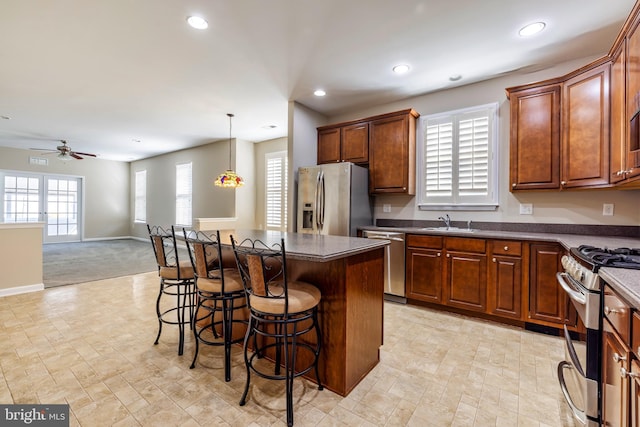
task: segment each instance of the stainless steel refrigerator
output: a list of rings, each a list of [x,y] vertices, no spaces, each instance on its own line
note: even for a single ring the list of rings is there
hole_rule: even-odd
[[[297,232],[302,233],[307,233],[331,235],[356,236],[358,226],[372,225],[373,219],[371,201],[368,191],[368,169],[348,162],[338,163],[298,168],[297,219]]]

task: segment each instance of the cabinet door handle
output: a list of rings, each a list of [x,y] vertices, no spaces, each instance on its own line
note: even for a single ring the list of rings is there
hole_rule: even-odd
[[[626,370],[624,367],[621,367],[620,370],[620,376],[623,378],[627,376],[631,378],[636,378],[640,377],[640,375],[631,371]]]
[[[631,174],[632,173],[634,169],[632,168],[630,169],[629,169],[625,171],[624,172],[624,173],[629,174]]]
[[[603,311],[605,315],[620,314],[624,314],[625,310],[623,309],[613,309],[607,306],[605,306]]]
[[[621,361],[625,361],[627,358],[624,356],[619,355],[621,354],[615,353],[614,353],[612,357],[615,362],[618,363]]]

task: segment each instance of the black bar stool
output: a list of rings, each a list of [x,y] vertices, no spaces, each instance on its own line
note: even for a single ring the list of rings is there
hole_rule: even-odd
[[[193,231],[188,233],[184,230],[184,235],[196,279],[196,304],[192,324],[195,340],[195,349],[193,361],[190,368],[195,368],[199,350],[199,343],[215,346],[224,346],[224,361],[225,381],[231,381],[231,344],[243,342],[243,334],[236,334],[237,338],[233,338],[233,324],[242,324],[244,329],[247,324],[246,317],[234,317],[246,309],[246,299],[242,282],[230,249],[228,259],[225,263],[218,230],[215,234]]]
[[[162,329],[163,323],[178,325],[179,329],[179,337],[178,354],[182,356],[184,348],[184,335],[185,325],[191,325],[191,319],[193,315],[194,277],[194,272],[189,260],[180,261],[175,236],[175,231],[173,225],[170,231],[158,226],[147,225],[148,231],[157,263],[160,280],[160,288],[156,304],[156,310],[159,326],[158,333],[154,345],[158,344]],[[161,301],[164,295],[177,298],[173,306],[161,312]],[[175,319],[170,318],[175,314]]]
[[[285,246],[284,240],[269,247],[263,241],[246,239],[238,244],[231,235],[231,240],[240,274],[247,294],[250,314],[249,325],[244,343],[244,355],[247,374],[245,389],[240,401],[241,406],[246,404],[252,371],[263,378],[275,380],[284,380],[286,385],[286,402],[287,424],[293,426],[293,379],[314,369],[319,391],[323,389],[318,370],[318,360],[321,348],[321,333],[318,320],[318,308],[321,298],[321,293],[316,287],[308,283],[299,281],[291,281],[287,279]],[[254,363],[255,359],[274,352],[275,372],[270,373]],[[306,366],[298,367],[297,363],[300,351],[309,353],[311,362]],[[316,344],[312,344],[299,338],[307,334],[315,335]],[[249,349],[249,343],[253,339],[253,349]],[[281,364],[285,372],[281,374]]]

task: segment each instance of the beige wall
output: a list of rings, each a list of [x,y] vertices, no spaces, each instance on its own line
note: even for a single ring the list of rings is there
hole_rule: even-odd
[[[561,64],[552,69],[529,74],[512,74],[496,79],[411,98],[398,102],[368,108],[329,118],[329,124],[413,107],[421,116],[495,102],[499,102],[499,183],[500,205],[497,211],[485,212],[450,212],[452,220],[467,220],[497,222],[517,222],[631,225],[640,225],[640,190],[609,190],[562,192],[529,192],[513,194],[509,193],[509,104],[505,94],[505,88],[563,75],[589,63],[593,58],[587,58],[582,60]],[[376,218],[389,218],[434,220],[443,213],[439,211],[419,211],[416,206],[416,197],[386,195],[375,197],[375,207],[374,214]],[[533,215],[519,215],[519,203],[533,203]],[[614,216],[602,216],[602,203],[614,203]],[[383,204],[391,204],[391,213],[383,213]]]
[[[129,236],[129,163],[121,162],[100,159],[88,158],[82,160],[60,161],[53,155],[43,155],[37,151],[0,147],[0,169],[41,174],[59,174],[83,177],[85,189],[84,200],[84,239],[120,237]],[[48,166],[37,166],[29,164],[29,156],[46,157],[49,161]]]
[[[43,282],[42,227],[43,223],[31,224],[0,224],[0,269],[2,273],[2,280],[0,280],[0,296],[24,292],[24,290],[18,291],[11,288],[30,286],[34,290],[43,289]]]

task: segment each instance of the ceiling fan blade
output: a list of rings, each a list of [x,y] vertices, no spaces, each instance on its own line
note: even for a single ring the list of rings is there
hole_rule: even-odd
[[[54,149],[35,148],[28,148],[31,150],[43,151],[54,152],[58,152],[58,150]]]
[[[78,152],[74,151],[73,153],[80,155],[93,157],[97,157],[97,155],[88,153],[80,152]]]
[[[69,155],[74,158],[77,159],[81,160],[84,158],[78,155],[74,152],[70,152]]]

